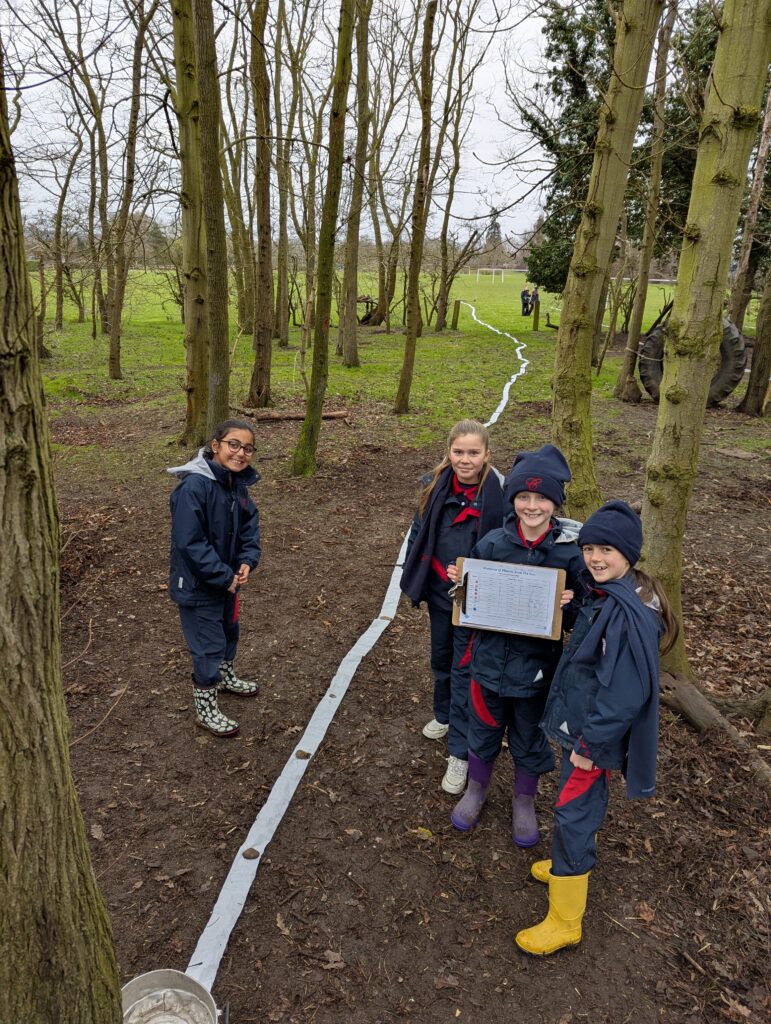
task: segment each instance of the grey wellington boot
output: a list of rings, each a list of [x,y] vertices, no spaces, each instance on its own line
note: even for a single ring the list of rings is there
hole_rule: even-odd
[[[220,711],[217,701],[217,688],[213,686],[206,688],[193,685],[193,692],[196,714],[196,724],[221,737],[228,737],[237,734],[240,728],[239,723],[227,717]]]
[[[218,687],[221,691],[235,694],[243,696],[257,696],[259,687],[256,682],[239,678],[235,672],[233,661],[223,661],[220,666],[221,678],[221,682]]]

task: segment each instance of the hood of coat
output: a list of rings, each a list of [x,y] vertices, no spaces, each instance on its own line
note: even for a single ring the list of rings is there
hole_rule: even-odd
[[[261,478],[253,467],[249,466],[237,474],[231,474],[229,470],[206,458],[203,447],[198,450],[197,455],[186,463],[180,466],[168,468],[167,473],[183,479],[191,475],[199,475],[228,484],[230,476],[235,476],[248,487],[253,485]]]

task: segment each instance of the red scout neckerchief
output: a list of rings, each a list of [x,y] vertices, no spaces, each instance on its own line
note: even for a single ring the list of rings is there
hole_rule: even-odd
[[[478,484],[467,485],[463,485],[454,473],[452,481],[451,488],[453,495],[464,495],[470,504],[466,506],[458,513],[451,525],[455,525],[460,523],[471,517],[480,518],[480,510],[472,507],[470,503],[476,499]]]
[[[524,536],[519,518],[517,518],[517,527],[518,533],[524,545],[528,548],[533,548],[539,545],[546,537],[552,528],[551,519],[545,532],[533,541],[530,541]]]

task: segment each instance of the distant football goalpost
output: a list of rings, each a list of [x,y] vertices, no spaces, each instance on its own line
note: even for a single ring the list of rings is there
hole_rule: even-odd
[[[498,279],[497,275],[501,276],[499,281],[504,282],[505,268],[479,267],[481,268],[469,268],[468,273],[472,274],[476,271],[476,279],[479,280],[481,276],[487,277],[491,276],[494,281]]]

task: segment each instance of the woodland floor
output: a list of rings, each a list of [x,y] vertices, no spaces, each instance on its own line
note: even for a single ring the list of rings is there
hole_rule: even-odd
[[[252,1022],[485,1022],[687,1024],[770,1020],[768,895],[771,885],[768,799],[757,791],[748,768],[720,735],[699,735],[669,713],[663,712],[658,799],[629,804],[617,779],[591,885],[584,940],[576,950],[541,961],[517,952],[512,934],[543,916],[545,890],[527,877],[531,860],[547,855],[552,779],[538,800],[547,838],[534,852],[518,851],[510,842],[510,766],[504,750],[482,824],[474,834],[460,836],[448,822],[453,799],[439,789],[446,750],[419,732],[431,713],[427,616],[401,602],[397,618],[363,662],[264,859],[212,991],[219,1006],[230,1004],[232,1024]],[[54,405],[52,423],[63,534],[64,681],[72,724],[72,758],[98,880],[108,904],[124,980],[160,966],[184,970],[239,845],[345,653],[377,615],[415,500],[416,480],[441,454],[395,443],[386,409],[358,407],[349,422],[324,423],[318,473],[311,481],[288,478],[288,461],[300,426],[295,421],[259,426],[257,465],[263,479],[254,493],[262,514],[264,560],[242,600],[241,673],[261,680],[258,700],[222,699],[243,725],[238,739],[218,740],[193,725],[188,661],[175,608],[166,595],[169,478],[162,471],[188,455],[158,440],[180,433],[179,405],[161,400],[154,406],[108,403],[97,411]],[[720,699],[750,696],[767,684],[769,491],[768,461],[723,454],[741,417],[728,410],[708,411],[702,463],[687,535],[685,597],[689,651],[705,687]],[[647,403],[611,412],[597,430],[596,456],[605,495],[637,500],[656,409]],[[519,447],[539,441],[522,426],[546,412],[537,403],[511,407],[496,442],[504,470]],[[734,717],[752,745],[768,752],[771,742]]]

